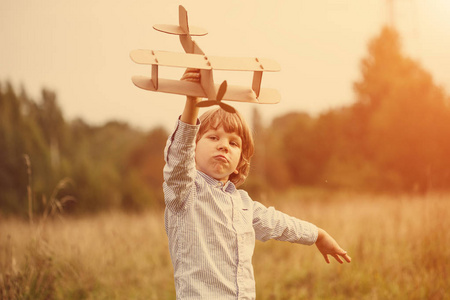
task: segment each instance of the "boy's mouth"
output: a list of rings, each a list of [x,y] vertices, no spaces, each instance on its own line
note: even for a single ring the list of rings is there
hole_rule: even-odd
[[[219,160],[217,161],[228,162],[228,159],[223,155],[216,155],[215,157],[214,155],[214,159]]]

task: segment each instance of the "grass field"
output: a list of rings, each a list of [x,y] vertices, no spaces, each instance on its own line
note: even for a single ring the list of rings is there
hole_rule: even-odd
[[[352,263],[341,265],[334,261],[328,265],[314,246],[304,246],[275,241],[257,242],[254,258],[254,264],[258,299],[450,299],[450,231],[450,196],[407,197],[363,196],[339,194],[335,195],[291,192],[275,201],[265,203],[297,217],[310,221],[327,230],[353,258]],[[33,226],[21,220],[0,218],[0,299],[175,299],[172,270],[164,228],[162,212],[148,212],[137,215],[128,215],[119,211],[90,217],[56,219],[41,223],[36,220]]]

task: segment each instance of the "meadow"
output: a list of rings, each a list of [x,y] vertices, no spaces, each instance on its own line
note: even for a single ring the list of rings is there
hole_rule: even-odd
[[[334,260],[327,265],[315,246],[305,246],[275,241],[257,242],[254,257],[254,264],[258,299],[449,299],[450,241],[450,198],[446,195],[408,196],[379,196],[342,193],[331,194],[291,191],[271,201],[263,199],[263,203],[300,218],[310,221],[327,230],[352,257],[352,263],[341,265]],[[136,215],[117,211],[76,218],[58,215],[43,221],[35,217],[33,222],[0,216],[0,299],[175,299],[172,270],[164,228],[163,211],[147,211]]]

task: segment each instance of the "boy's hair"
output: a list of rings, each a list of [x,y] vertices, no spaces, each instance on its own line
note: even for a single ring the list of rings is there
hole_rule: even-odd
[[[241,185],[244,182],[248,175],[250,170],[250,160],[254,152],[254,144],[252,135],[249,127],[240,113],[229,113],[220,108],[209,110],[202,114],[199,118],[201,124],[196,139],[196,143],[208,130],[212,129],[216,130],[222,125],[226,133],[236,133],[242,140],[241,158],[237,168],[238,174],[233,173],[229,176],[229,180],[237,186]]]

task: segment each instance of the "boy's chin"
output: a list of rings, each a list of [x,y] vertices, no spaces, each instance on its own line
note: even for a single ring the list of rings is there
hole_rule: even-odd
[[[226,182],[229,180],[230,175],[234,173],[235,172],[230,172],[226,170],[220,166],[216,166],[215,168],[207,170],[202,170],[198,168],[197,167],[198,170],[219,181]]]

